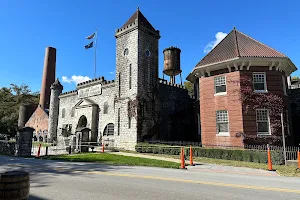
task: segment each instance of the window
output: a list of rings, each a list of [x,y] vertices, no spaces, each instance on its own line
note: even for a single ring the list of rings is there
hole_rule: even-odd
[[[71,112],[71,117],[74,117],[75,115],[75,107],[72,107]]]
[[[222,94],[226,93],[226,77],[224,76],[218,76],[220,77],[216,77],[214,78],[215,88],[215,94]]]
[[[62,111],[62,118],[65,118],[65,108],[63,108]]]
[[[103,114],[108,114],[108,102],[106,102],[104,103]]]
[[[118,135],[120,135],[120,108],[118,108]]]
[[[131,84],[132,80],[131,82],[132,76],[132,66],[130,63],[129,68],[129,89],[131,89]]]
[[[149,57],[151,56],[151,54],[150,50],[147,49],[145,52],[146,56]]]
[[[282,76],[283,89],[284,95],[287,95],[286,83],[286,79],[285,76]]]
[[[130,130],[131,126],[131,117],[129,115],[128,120],[128,127]]]
[[[129,51],[127,47],[124,51],[124,56],[127,56],[129,53]]]
[[[257,134],[260,135],[268,135],[270,134],[269,121],[269,113],[267,109],[257,109],[256,112],[257,131]]]
[[[266,77],[265,73],[253,73],[253,84],[254,90],[259,92],[263,92],[267,91],[266,78]]]
[[[119,97],[121,97],[121,73],[119,73],[119,86],[118,84],[119,88]]]
[[[221,111],[217,111],[217,134],[224,135],[229,135],[229,126],[228,115],[228,111],[226,110],[219,110]]]
[[[103,135],[108,135],[106,136],[113,135],[114,135],[114,124],[112,123],[108,123],[110,124],[107,124],[104,130]]]

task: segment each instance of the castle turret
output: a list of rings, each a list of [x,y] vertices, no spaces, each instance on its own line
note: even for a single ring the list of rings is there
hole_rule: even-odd
[[[56,141],[57,137],[58,116],[59,114],[59,96],[61,93],[63,89],[63,87],[57,78],[56,81],[51,85],[50,89],[51,89],[50,103],[49,114],[48,131],[49,139],[48,137],[48,142],[53,143],[51,142]]]

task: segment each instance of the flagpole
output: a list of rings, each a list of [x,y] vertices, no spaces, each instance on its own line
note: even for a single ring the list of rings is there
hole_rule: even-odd
[[[95,37],[95,50],[94,54],[95,52],[94,59],[94,78],[96,78],[96,57],[97,43],[97,36],[98,38],[97,28],[96,30],[95,34],[96,32]]]

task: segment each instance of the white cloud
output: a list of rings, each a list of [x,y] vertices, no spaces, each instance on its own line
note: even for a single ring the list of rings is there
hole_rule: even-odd
[[[79,76],[74,75],[70,78],[69,78],[66,76],[62,76],[62,82],[68,83],[72,83],[73,82],[77,84],[90,80],[92,79],[87,76],[83,76],[79,75]]]
[[[110,74],[114,74],[114,72],[109,72]]]
[[[222,32],[218,32],[215,36],[215,40],[208,43],[204,49],[204,53],[208,53],[209,52],[218,44],[227,36],[227,34]]]

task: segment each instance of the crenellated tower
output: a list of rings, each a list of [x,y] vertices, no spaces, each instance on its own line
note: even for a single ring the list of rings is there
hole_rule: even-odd
[[[154,118],[156,118],[158,109],[158,97],[158,43],[160,36],[159,31],[154,28],[140,11],[138,8],[136,11],[122,27],[116,30],[116,86],[115,109],[115,133],[119,138],[119,146],[121,147],[130,143],[135,143],[142,140],[147,137],[150,137],[154,124]],[[122,117],[119,116],[129,116],[120,118]]]
[[[51,142],[56,141],[57,137],[58,115],[59,117],[59,95],[62,93],[63,87],[57,78],[56,81],[52,84],[50,88],[51,90],[50,103],[49,114],[48,129],[48,133],[49,137],[48,138],[48,142],[53,143]]]

